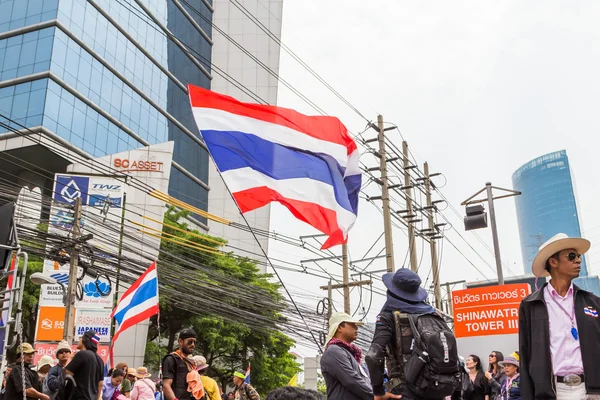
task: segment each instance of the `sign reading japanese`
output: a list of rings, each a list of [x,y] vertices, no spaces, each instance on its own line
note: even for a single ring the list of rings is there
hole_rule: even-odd
[[[518,321],[519,307],[521,300],[530,294],[530,288],[528,284],[509,284],[453,291],[452,296],[454,315],[454,329],[456,338],[465,337],[514,334],[518,332]]]
[[[110,333],[111,317],[110,319],[111,309],[86,309],[78,308],[77,310],[75,324],[75,337],[79,337],[89,330],[94,330],[100,337],[100,343],[110,343]]]

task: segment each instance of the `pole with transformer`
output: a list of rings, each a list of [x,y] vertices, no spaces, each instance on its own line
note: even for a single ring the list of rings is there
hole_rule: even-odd
[[[498,285],[503,285],[504,281],[498,235],[494,204],[494,200],[517,196],[521,194],[521,192],[493,186],[490,182],[487,182],[485,187],[460,204],[467,207],[467,215],[464,220],[466,230],[478,229],[487,227],[487,220],[483,206],[472,206],[475,204],[488,202],[493,241],[498,281]],[[494,197],[493,192],[494,189],[509,193],[501,196]],[[486,198],[474,200],[478,195],[486,191]]]

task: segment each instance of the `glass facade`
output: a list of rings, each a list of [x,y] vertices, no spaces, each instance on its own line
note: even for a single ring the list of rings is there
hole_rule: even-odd
[[[208,192],[199,182],[208,183],[208,154],[198,142],[199,137],[190,108],[186,87],[188,83],[210,89],[211,25],[212,13],[203,0],[0,0],[0,113],[15,121],[28,127],[42,126],[96,157],[141,147],[144,142],[154,144],[171,140],[175,142],[173,159],[180,167],[172,167],[169,191],[172,196],[202,209],[207,209]],[[14,128],[21,129],[17,124],[11,123]]]
[[[522,195],[515,197],[518,223],[524,268],[526,273],[531,273],[533,261],[540,245],[558,233],[564,233],[571,237],[581,237],[581,231],[572,176],[566,151],[562,150],[544,155],[528,162],[519,168],[512,176],[514,190],[522,191]],[[585,257],[582,263],[581,277],[588,275]]]

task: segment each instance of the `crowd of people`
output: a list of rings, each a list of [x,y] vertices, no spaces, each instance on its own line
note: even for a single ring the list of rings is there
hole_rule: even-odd
[[[486,371],[479,355],[471,354],[465,359],[459,356],[455,337],[442,315],[426,302],[427,293],[422,287],[419,275],[405,268],[383,275],[383,282],[387,289],[387,300],[377,318],[373,340],[366,355],[353,343],[363,322],[345,313],[335,313],[330,317],[326,348],[321,358],[321,370],[326,383],[328,400],[378,400],[391,399],[418,400],[595,400],[600,399],[600,342],[599,297],[572,284],[579,273],[582,256],[590,247],[589,241],[560,234],[541,246],[533,264],[533,273],[540,278],[551,277],[550,281],[521,302],[519,316],[519,349],[506,356],[500,351],[492,351],[489,355]],[[246,380],[243,371],[235,372],[232,377],[233,391],[224,394],[217,383],[205,374],[209,366],[204,356],[193,356],[197,339],[196,331],[188,328],[179,332],[177,349],[162,360],[162,381],[154,382],[146,367],[130,368],[123,363],[119,364],[105,378],[103,361],[97,354],[98,337],[94,331],[88,331],[81,337],[76,355],[71,354],[69,343],[61,342],[57,348],[57,364],[49,357],[41,357],[36,367],[32,367],[34,348],[28,343],[20,344],[17,362],[8,366],[2,387],[1,400],[23,399],[128,400],[260,400],[259,394]],[[316,392],[285,386],[268,394],[266,400],[321,400],[322,396]]]

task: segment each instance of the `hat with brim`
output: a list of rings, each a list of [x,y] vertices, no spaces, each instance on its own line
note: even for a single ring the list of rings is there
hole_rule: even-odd
[[[196,356],[193,357],[193,358],[196,368],[197,371],[202,371],[208,368],[209,366],[207,363],[206,358],[202,356],[198,355]]]
[[[54,362],[52,357],[46,355],[41,357],[37,365],[37,371],[40,371],[45,365],[52,367]]]
[[[383,275],[383,282],[387,289],[395,296],[407,301],[416,302],[424,301],[428,296],[427,291],[420,287],[422,281],[419,275],[409,269],[402,268],[393,273],[388,273]]]
[[[589,240],[581,238],[569,238],[565,233],[559,233],[540,246],[538,253],[534,259],[532,266],[532,271],[535,276],[541,278],[550,276],[550,273],[545,268],[547,260],[553,255],[563,250],[570,249],[575,249],[580,254],[585,254],[589,249],[591,245]]]
[[[30,354],[35,353],[35,349],[31,346],[31,344],[25,342],[21,344],[18,349],[18,353],[26,354]]]
[[[498,361],[498,365],[502,367],[507,364],[517,366],[515,367],[519,367],[520,366],[519,362],[515,357],[511,356],[506,356],[503,361]]]
[[[143,379],[148,377],[151,376],[146,367],[138,367],[135,374],[134,375],[139,379]]]
[[[329,322],[329,330],[326,342],[327,344],[334,337],[340,324],[344,322],[356,324],[358,326],[364,325],[364,323],[358,319],[352,317],[348,314],[343,312],[338,312],[331,315]]]

